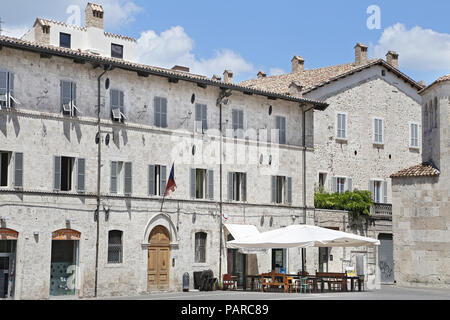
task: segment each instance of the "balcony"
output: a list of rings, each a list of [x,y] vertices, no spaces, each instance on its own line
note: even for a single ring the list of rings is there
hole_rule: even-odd
[[[371,215],[373,218],[380,219],[385,219],[392,220],[392,204],[376,203],[374,203],[371,208]]]

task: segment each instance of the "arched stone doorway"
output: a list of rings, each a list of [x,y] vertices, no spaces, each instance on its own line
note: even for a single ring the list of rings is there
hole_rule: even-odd
[[[149,237],[148,258],[148,291],[167,291],[170,287],[169,283],[170,275],[170,238],[169,231],[163,226],[159,225],[152,230]]]

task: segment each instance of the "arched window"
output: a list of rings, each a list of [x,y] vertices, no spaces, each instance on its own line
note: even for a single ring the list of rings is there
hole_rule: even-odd
[[[199,232],[195,234],[195,262],[198,263],[205,263],[206,261],[206,244],[207,234],[203,232]]]
[[[108,263],[112,264],[116,263],[122,263],[123,261],[123,253],[122,238],[123,232],[121,231],[115,230],[111,230],[110,232],[109,230],[108,241]]]

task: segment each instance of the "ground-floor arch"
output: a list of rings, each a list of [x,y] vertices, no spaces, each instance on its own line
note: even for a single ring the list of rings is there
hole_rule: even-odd
[[[149,244],[148,249],[148,291],[166,291],[170,289],[170,245],[171,241],[169,232],[166,227],[159,225],[152,229],[148,240]]]

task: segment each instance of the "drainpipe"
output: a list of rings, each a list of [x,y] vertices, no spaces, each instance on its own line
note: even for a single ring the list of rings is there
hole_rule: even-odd
[[[307,194],[306,181],[306,147],[307,149],[306,142],[306,113],[311,110],[315,108],[313,107],[305,110],[306,105],[302,104],[301,103],[302,111],[302,121],[303,119],[302,130],[303,132],[302,137],[303,143],[302,141],[303,149],[303,214],[304,218],[303,221],[305,225],[306,223],[307,209],[307,203],[306,198]],[[305,273],[305,265],[306,249],[302,247],[302,275],[306,274]]]
[[[98,139],[99,137],[98,146],[98,156],[97,179],[97,206],[94,218],[96,222],[96,249],[95,272],[95,278],[94,297],[97,297],[98,272],[98,267],[99,245],[99,218],[101,198],[101,193],[100,195],[101,187],[101,127],[100,108],[101,100],[101,79],[107,72],[111,70],[111,65],[109,65],[104,67],[104,72],[99,75],[98,80],[98,100],[97,115]]]

